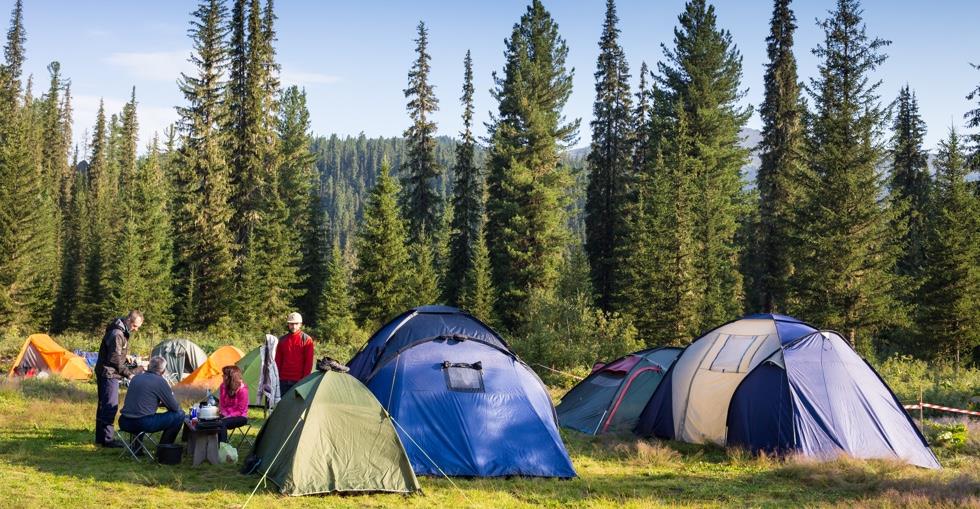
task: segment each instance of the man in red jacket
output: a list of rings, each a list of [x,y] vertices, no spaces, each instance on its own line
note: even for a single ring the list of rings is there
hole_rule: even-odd
[[[275,356],[275,361],[279,374],[280,398],[284,395],[300,380],[311,373],[313,365],[314,353],[314,345],[313,338],[301,330],[302,326],[302,317],[298,312],[288,314],[287,323],[289,333],[279,338]]]

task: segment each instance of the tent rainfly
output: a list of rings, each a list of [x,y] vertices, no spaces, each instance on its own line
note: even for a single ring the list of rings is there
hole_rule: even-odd
[[[187,339],[170,339],[162,342],[154,347],[151,352],[151,356],[163,356],[167,362],[167,373],[172,382],[178,382],[200,367],[207,359],[207,354],[199,346]]]
[[[653,395],[640,417],[636,430],[638,434],[695,443],[707,442],[777,453],[798,453],[820,460],[844,454],[860,458],[896,459],[927,468],[940,468],[938,462],[904,408],[877,373],[836,332],[820,331],[791,317],[766,314],[749,316],[714,329],[693,342],[684,350]]]
[[[668,370],[681,352],[681,348],[663,347],[636,352],[606,364],[597,364],[590,375],[573,387],[562,399],[556,409],[560,426],[593,435],[610,432],[630,432],[635,426],[641,412]]]
[[[65,349],[46,334],[33,334],[27,338],[16,358],[7,377],[23,376],[29,373],[42,373],[57,374],[64,378],[74,380],[88,380],[93,374],[85,359]]]
[[[369,390],[355,378],[345,373],[334,371],[314,371],[285,394],[259,432],[250,456],[258,457],[257,473],[265,473],[282,494],[297,496],[337,492],[414,492],[419,490],[419,484],[390,418]]]
[[[222,381],[222,369],[227,366],[234,365],[243,357],[243,353],[235,346],[227,345],[221,347],[209,356],[206,361],[194,371],[181,380],[177,385],[186,385],[216,390],[220,385]],[[250,392],[255,389],[250,387]]]
[[[408,311],[382,327],[350,361],[351,374],[364,382],[399,425],[398,430],[416,473],[423,475],[448,475],[484,477],[513,475],[568,478],[576,475],[557,428],[557,420],[549,394],[536,374],[516,356],[503,339],[479,320],[455,308],[442,306],[425,306]]]

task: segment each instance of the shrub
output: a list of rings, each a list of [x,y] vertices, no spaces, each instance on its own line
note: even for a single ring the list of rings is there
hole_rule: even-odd
[[[967,426],[964,422],[949,421],[936,421],[926,420],[923,424],[923,434],[925,435],[930,446],[948,449],[954,451],[960,451],[964,449],[967,444],[969,436],[969,430]]]
[[[919,401],[920,389],[925,402],[958,408],[974,408],[978,405],[970,401],[980,393],[980,369],[959,368],[943,363],[931,365],[906,355],[893,355],[876,366],[879,373],[899,399],[906,404]]]

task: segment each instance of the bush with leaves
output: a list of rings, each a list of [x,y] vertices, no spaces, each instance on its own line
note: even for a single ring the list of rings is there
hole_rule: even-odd
[[[556,291],[536,289],[531,292],[524,329],[515,340],[513,346],[522,359],[536,369],[547,384],[567,386],[575,382],[575,378],[551,370],[582,376],[589,372],[589,368],[597,359],[610,360],[641,348],[636,329],[629,320],[615,313],[607,313],[596,308],[593,301],[586,258],[580,249],[570,253],[563,264],[560,282]]]

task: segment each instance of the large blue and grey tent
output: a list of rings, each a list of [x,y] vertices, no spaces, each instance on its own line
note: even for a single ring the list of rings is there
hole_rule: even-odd
[[[677,360],[644,409],[636,429],[639,434],[696,443],[708,442],[776,453],[797,453],[816,458],[829,458],[842,454],[863,458],[897,459],[928,468],[939,468],[938,462],[905,410],[881,378],[836,332],[821,331],[790,317],[778,315],[751,315],[712,330],[691,343]]]
[[[426,306],[407,311],[382,327],[349,362],[350,374],[361,380],[375,395],[393,418],[415,472],[420,475],[511,476],[574,477],[575,473],[557,428],[557,418],[549,395],[537,375],[513,353],[505,341],[494,331],[471,315],[452,307]]]
[[[605,364],[597,364],[590,375],[570,389],[556,408],[560,425],[564,427],[593,435],[610,432],[631,431],[635,426],[641,412],[673,363],[681,352],[681,348],[663,347],[649,349],[633,353]]]

